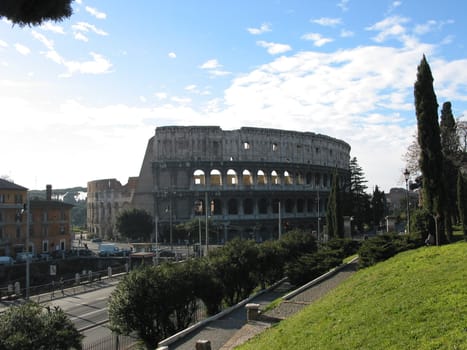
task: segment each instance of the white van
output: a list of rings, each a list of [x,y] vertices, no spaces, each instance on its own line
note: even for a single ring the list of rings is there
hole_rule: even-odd
[[[12,257],[8,256],[0,256],[0,265],[10,265],[14,264],[14,259]]]

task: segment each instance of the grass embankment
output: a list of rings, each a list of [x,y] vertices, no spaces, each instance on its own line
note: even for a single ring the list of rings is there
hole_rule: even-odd
[[[272,328],[237,349],[243,350],[300,349],[437,349],[467,349],[467,243],[461,242],[440,247],[424,247],[417,250],[404,252],[386,261],[369,268],[361,270],[325,297],[306,308],[301,312]]]

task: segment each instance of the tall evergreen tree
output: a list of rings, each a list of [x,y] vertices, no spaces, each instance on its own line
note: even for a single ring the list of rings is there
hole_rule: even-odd
[[[376,184],[371,201],[372,213],[373,224],[377,226],[379,226],[385,215],[386,209],[386,200],[384,192],[380,191],[377,185]]]
[[[445,102],[442,107],[441,114],[440,128],[441,136],[441,144],[443,156],[443,175],[445,187],[445,223],[446,233],[448,240],[451,240],[452,234],[452,222],[457,222],[457,195],[456,191],[457,185],[458,165],[458,158],[460,146],[456,122],[453,116],[450,102]]]
[[[339,237],[343,238],[344,234],[343,229],[343,219],[341,205],[341,195],[339,187],[339,178],[336,169],[333,175],[332,182],[332,186],[328,201],[328,203],[326,215],[326,219],[328,234],[330,238],[335,238]]]
[[[457,201],[459,217],[462,227],[464,238],[467,242],[467,190],[466,181],[464,177],[460,171],[459,172],[457,178]]]
[[[423,203],[424,208],[435,218],[435,223],[440,223],[443,217],[444,212],[442,168],[443,164],[443,157],[441,149],[440,130],[438,119],[438,105],[433,86],[433,79],[430,67],[424,55],[417,69],[417,79],[414,85],[415,108],[416,112],[418,131],[418,142],[420,146],[420,168],[423,178],[423,185],[422,189]],[[442,229],[439,226],[433,229],[438,232],[439,242],[445,242],[446,238]]]
[[[353,157],[350,161],[350,198],[347,202],[346,211],[346,215],[355,217],[353,223],[357,226],[359,230],[363,230],[364,223],[369,223],[370,219],[370,202],[369,195],[365,192],[367,189],[367,181],[364,176],[364,172],[358,163],[357,158]]]

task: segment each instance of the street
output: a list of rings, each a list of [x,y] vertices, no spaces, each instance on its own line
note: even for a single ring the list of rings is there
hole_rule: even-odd
[[[51,307],[58,306],[67,314],[76,327],[85,337],[83,340],[83,347],[98,342],[105,337],[111,335],[111,331],[107,328],[108,314],[107,302],[110,294],[115,288],[115,284],[110,286],[96,290],[80,294],[66,296],[66,289],[65,292],[65,297],[52,300],[44,304]]]

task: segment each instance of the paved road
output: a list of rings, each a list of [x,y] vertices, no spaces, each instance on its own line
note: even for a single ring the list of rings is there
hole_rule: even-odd
[[[68,315],[77,328],[85,337],[83,340],[83,345],[92,344],[107,336],[111,335],[111,331],[106,326],[108,319],[108,298],[110,294],[115,288],[117,281],[113,281],[102,284],[102,288],[83,293],[72,295],[70,291],[64,290],[65,296],[62,296],[60,291],[55,293],[58,297],[42,304],[51,306],[58,306]]]

